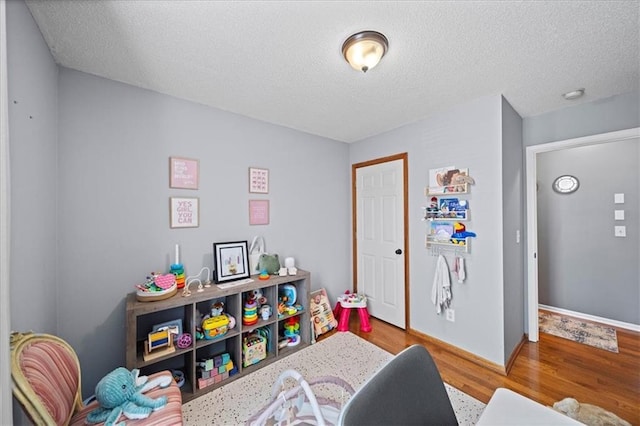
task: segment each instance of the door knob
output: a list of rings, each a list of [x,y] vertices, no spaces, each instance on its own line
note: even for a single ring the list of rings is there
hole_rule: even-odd
[[[395,254],[399,254],[398,255],[402,254],[402,250],[400,249],[396,249]]]

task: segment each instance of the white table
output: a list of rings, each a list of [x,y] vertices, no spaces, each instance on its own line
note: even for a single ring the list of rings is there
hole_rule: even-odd
[[[497,388],[476,424],[478,426],[486,426],[507,425],[511,426],[538,425],[582,425],[582,423],[510,390],[503,388]]]

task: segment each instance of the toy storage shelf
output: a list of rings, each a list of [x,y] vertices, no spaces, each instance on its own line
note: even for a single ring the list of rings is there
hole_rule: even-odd
[[[186,380],[181,389],[184,402],[191,400],[298,351],[311,343],[311,329],[309,301],[310,291],[310,272],[298,269],[297,274],[283,277],[273,275],[267,280],[259,280],[257,275],[251,277],[253,282],[221,289],[214,284],[200,292],[192,291],[190,296],[182,297],[181,292],[167,299],[153,302],[141,302],[137,300],[135,292],[128,294],[126,301],[126,367],[130,369],[137,368],[141,370],[141,374],[148,375],[158,371],[176,369],[183,370]],[[190,348],[182,349],[176,348],[175,352],[144,361],[143,357],[145,342],[154,325],[178,320],[182,322],[183,332],[195,336],[196,326],[200,325],[200,315],[206,312],[213,303],[222,301],[225,305],[223,311],[236,318],[236,326],[225,333],[210,340],[194,340]],[[224,353],[229,354],[238,372],[227,379],[200,389],[198,383],[197,363],[202,359],[216,356]],[[266,358],[252,365],[243,367],[243,338],[254,330],[265,326],[271,333]],[[273,314],[266,320],[260,319],[256,324],[249,326],[242,324],[244,298],[248,292],[260,289],[267,298],[267,303],[273,307]],[[295,286],[297,297],[296,303],[303,307],[294,314],[278,316],[277,307],[278,289],[286,284]],[[296,345],[279,348],[278,341],[286,319],[296,316],[299,320],[300,342]]]

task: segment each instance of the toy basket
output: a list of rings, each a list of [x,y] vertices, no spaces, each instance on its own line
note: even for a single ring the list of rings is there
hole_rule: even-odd
[[[335,385],[341,389],[343,395],[351,397],[355,391],[351,385],[342,379],[334,376],[325,376],[313,379],[308,382],[296,370],[284,370],[274,384],[272,390],[272,399],[264,408],[247,420],[246,424],[251,426],[274,425],[282,426],[287,425],[308,424],[321,426],[330,425],[336,425],[343,405],[346,400],[338,402],[322,397],[316,397],[312,389],[313,385],[330,384]],[[285,379],[292,379],[296,381],[296,385],[286,390],[284,385]]]

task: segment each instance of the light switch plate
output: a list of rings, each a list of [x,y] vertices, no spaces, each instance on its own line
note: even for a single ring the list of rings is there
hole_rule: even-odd
[[[615,226],[614,229],[614,235],[617,237],[626,237],[626,226]]]
[[[623,204],[624,202],[624,193],[615,193],[614,196],[614,203],[617,204]]]
[[[617,220],[624,220],[625,218],[625,214],[624,210],[615,210],[614,213],[614,219]]]

